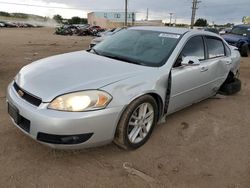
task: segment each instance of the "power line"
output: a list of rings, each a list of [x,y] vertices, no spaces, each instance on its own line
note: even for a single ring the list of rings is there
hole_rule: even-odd
[[[69,7],[65,7],[51,6],[41,5],[37,5],[22,3],[14,3],[4,2],[0,2],[0,4],[7,4],[11,5],[26,6],[34,7],[45,8],[49,8],[64,9],[79,10],[80,10],[80,9]]]
[[[203,2],[201,7],[206,8],[211,8],[215,7],[217,8],[221,8],[225,9],[226,6],[227,8],[231,6],[231,7],[240,6],[246,5],[250,5],[250,2],[242,2],[234,3],[220,4],[208,4],[204,2]]]
[[[18,3],[2,2],[0,0],[0,4],[14,5],[21,6],[37,7],[42,8],[48,8],[61,9],[76,10],[81,10],[79,11],[88,10],[94,10],[98,11],[97,10],[101,11],[103,10],[124,11],[123,9],[96,9],[85,7],[86,8],[80,7],[81,8],[67,7],[52,6],[42,5],[38,5],[23,3]]]

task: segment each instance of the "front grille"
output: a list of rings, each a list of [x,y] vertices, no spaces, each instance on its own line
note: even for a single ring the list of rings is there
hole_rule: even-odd
[[[14,121],[20,128],[29,133],[30,131],[30,121],[19,114],[19,112],[17,108],[12,105],[8,103],[8,112],[10,116],[11,116]]]
[[[24,90],[19,87],[16,83],[16,81],[13,85],[13,86],[17,93],[23,92],[22,93],[22,95],[19,94],[20,97],[30,103],[35,106],[39,106],[42,102],[43,101],[39,98],[35,96],[30,94]]]

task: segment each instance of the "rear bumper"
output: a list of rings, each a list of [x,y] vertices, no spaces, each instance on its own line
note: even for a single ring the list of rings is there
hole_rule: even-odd
[[[63,112],[52,110],[47,109],[47,103],[43,103],[38,107],[32,105],[26,101],[21,98],[13,88],[11,83],[8,88],[7,95],[7,102],[13,106],[18,110],[18,114],[23,118],[28,121],[29,125],[29,129],[25,129],[21,126],[16,123],[12,117],[12,119],[14,124],[27,135],[36,140],[42,143],[54,148],[65,149],[76,149],[104,145],[111,142],[114,138],[116,127],[124,107],[108,108],[107,109],[89,112]]]

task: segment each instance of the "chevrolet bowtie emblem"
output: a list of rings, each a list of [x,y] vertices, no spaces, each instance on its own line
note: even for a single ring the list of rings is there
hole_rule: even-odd
[[[24,96],[24,92],[22,90],[18,90],[18,92],[17,92],[20,97],[23,97]]]

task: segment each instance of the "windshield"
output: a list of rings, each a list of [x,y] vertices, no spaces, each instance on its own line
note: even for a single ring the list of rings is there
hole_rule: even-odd
[[[171,54],[173,50],[177,44],[180,37],[180,35],[160,32],[155,31],[137,30],[130,30],[124,29],[111,37],[105,40],[101,43],[97,45],[93,48],[93,52],[99,55],[105,56],[111,58],[116,59],[130,63],[138,64],[147,66],[158,67],[164,64],[167,60]]]
[[[240,27],[234,27],[231,31],[232,34],[243,35],[248,35],[246,36],[250,37],[250,28]]]

